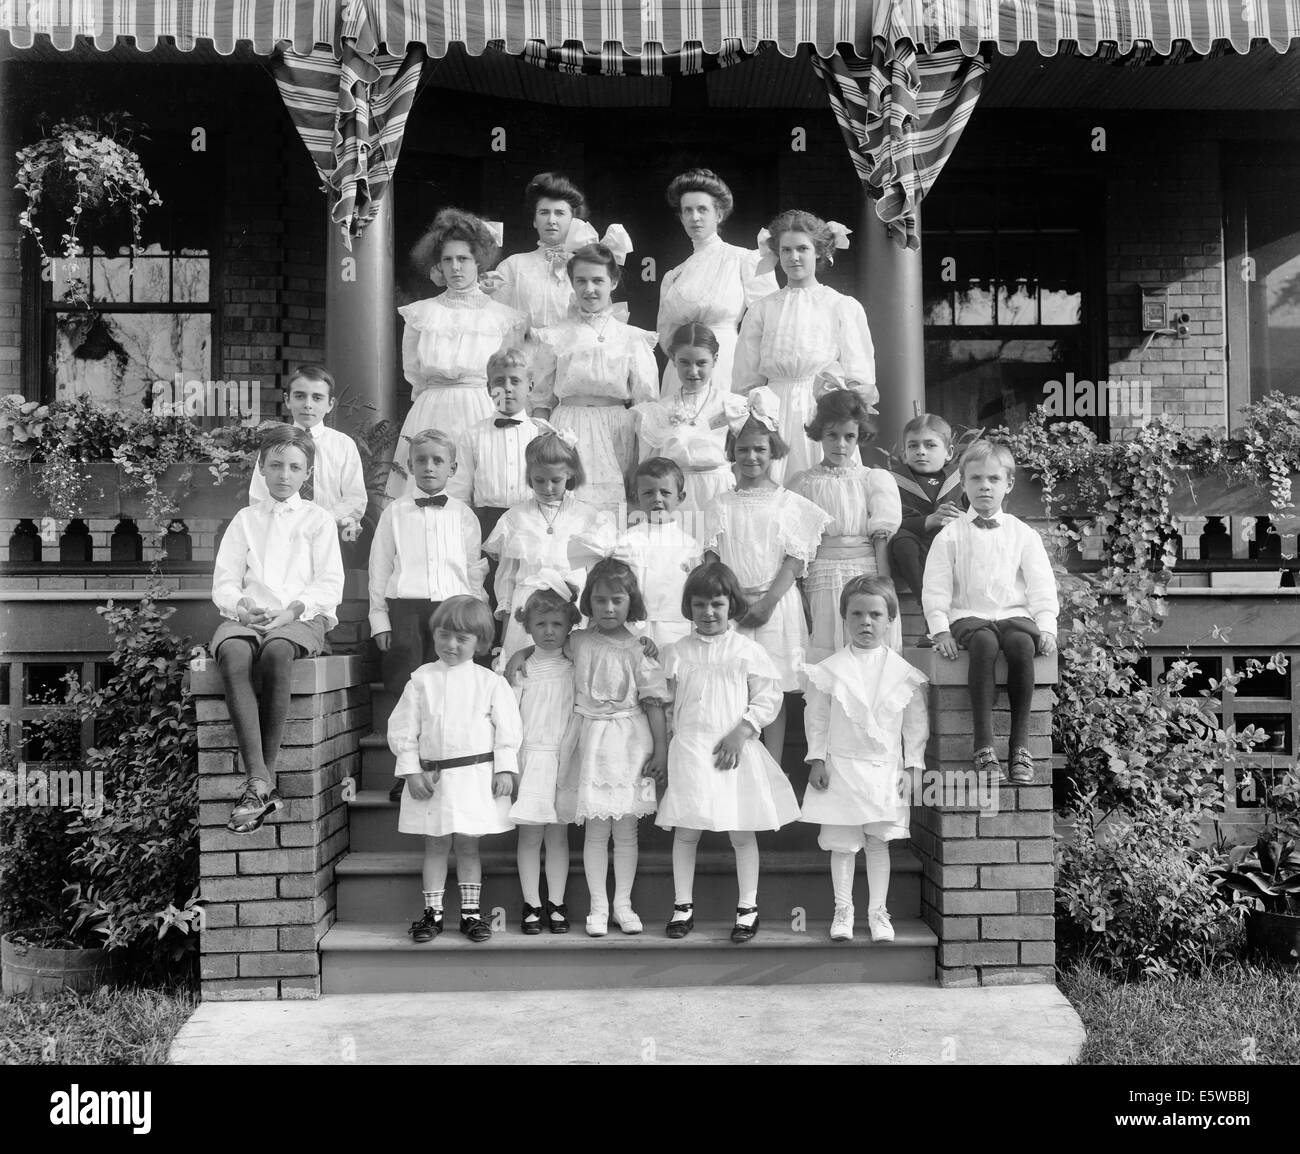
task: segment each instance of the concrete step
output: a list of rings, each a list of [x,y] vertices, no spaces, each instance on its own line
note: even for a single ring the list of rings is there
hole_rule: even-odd
[[[335,867],[339,922],[381,922],[406,925],[420,912],[422,853],[414,836],[410,851],[390,853],[349,852]],[[759,893],[759,906],[776,922],[790,923],[797,909],[807,910],[807,917],[830,917],[833,905],[829,872],[829,855],[821,851],[795,852],[766,850],[759,835],[762,854]],[[737,898],[734,857],[721,834],[723,848],[702,848],[698,855],[693,898],[699,917],[730,917]],[[508,925],[517,925],[522,904],[512,835],[502,835],[503,848],[485,848],[481,856],[484,882],[483,901],[488,909],[504,909]],[[641,848],[632,902],[644,919],[668,920],[674,899],[670,850]],[[920,863],[906,843],[895,842],[887,907],[894,918],[919,918],[921,877]],[[588,910],[588,895],[580,848],[571,853],[566,899],[571,919],[580,925]],[[854,880],[854,906],[865,912],[869,895],[861,862]],[[454,854],[447,888],[448,904],[456,905]]]
[[[811,922],[803,933],[790,930],[788,923],[762,924],[756,938],[741,946],[730,942],[731,920],[701,923],[683,940],[669,940],[656,921],[641,935],[623,935],[613,925],[607,938],[588,938],[579,919],[570,934],[526,936],[516,929],[497,932],[488,942],[473,944],[459,934],[454,912],[447,913],[448,930],[432,943],[414,944],[406,933],[406,923],[336,923],[321,940],[323,994],[559,989],[592,989],[829,983],[933,982],[937,937],[919,920],[896,921],[894,943],[872,944],[863,917],[852,942],[830,942],[828,921]]]

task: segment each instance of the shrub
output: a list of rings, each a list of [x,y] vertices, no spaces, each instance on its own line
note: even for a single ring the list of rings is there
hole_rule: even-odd
[[[1215,854],[1196,847],[1202,823],[1194,807],[1182,808],[1168,803],[1157,790],[1132,795],[1126,809],[1112,811],[1104,823],[1095,790],[1076,795],[1070,813],[1075,820],[1074,836],[1058,850],[1057,916],[1058,942],[1064,957],[1093,963],[1117,976],[1171,977],[1179,973],[1196,973],[1232,953],[1241,914],[1219,897],[1214,880]]]

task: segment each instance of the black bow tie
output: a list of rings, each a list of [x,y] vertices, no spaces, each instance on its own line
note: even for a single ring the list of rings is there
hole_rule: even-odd
[[[522,419],[503,418],[499,418],[494,421],[494,427],[499,428],[516,427],[522,424]]]
[[[973,523],[977,528],[984,529],[994,529],[999,527],[1000,523],[998,520],[991,518],[985,518],[981,516],[977,516],[973,519]]]
[[[447,495],[443,494],[434,496],[421,498],[415,498],[415,504],[421,508],[430,506],[439,507],[444,507],[448,501]]]

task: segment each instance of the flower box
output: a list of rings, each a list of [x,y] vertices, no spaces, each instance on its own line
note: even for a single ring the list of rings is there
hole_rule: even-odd
[[[39,519],[49,516],[62,520],[74,518],[118,518],[120,480],[118,467],[108,461],[83,464],[80,468],[86,480],[76,509],[70,509],[48,499],[39,486],[38,479],[42,464],[0,465],[0,503],[6,517]]]
[[[195,461],[179,463],[168,467],[158,479],[158,488],[168,496],[179,511],[176,515],[179,519],[194,518],[230,519],[248,501],[249,475],[233,473],[219,484],[215,482],[207,462]],[[124,484],[120,492],[120,516],[139,519],[149,517],[147,488],[136,477],[123,477]]]
[[[50,515],[61,521],[78,517],[107,519],[148,517],[149,491],[139,478],[127,476],[113,463],[99,462],[79,466],[87,481],[74,507],[50,501],[41,491],[37,479],[42,464],[0,465],[0,503],[6,517],[39,519]],[[206,461],[179,463],[167,468],[158,480],[159,488],[177,508],[176,518],[230,519],[247,501],[248,475],[233,473],[217,485]]]

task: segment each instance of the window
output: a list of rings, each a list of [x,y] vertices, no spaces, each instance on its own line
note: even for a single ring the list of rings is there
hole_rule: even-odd
[[[1095,363],[1091,307],[1104,297],[1093,288],[1096,274],[1088,259],[1095,212],[1089,187],[1075,179],[1022,179],[993,186],[964,177],[937,183],[922,213],[927,405],[956,423],[972,427],[1019,424],[1053,393],[1052,381],[1061,383],[1056,395],[1072,396],[1067,374],[1078,380],[1091,379]],[[1070,414],[1102,431],[1100,418],[1084,413]]]
[[[80,237],[83,253],[77,272],[88,283],[92,309],[86,310],[72,298],[66,262],[56,258],[41,272],[40,371],[44,399],[68,399],[84,394],[125,407],[151,407],[157,382],[170,383],[177,377],[207,381],[217,376],[218,292],[213,258],[219,214],[212,199],[217,182],[213,153],[191,153],[187,141],[154,140],[136,142],[148,175],[164,202],[144,215],[140,254],[132,258],[128,222],[117,221],[85,227]]]

